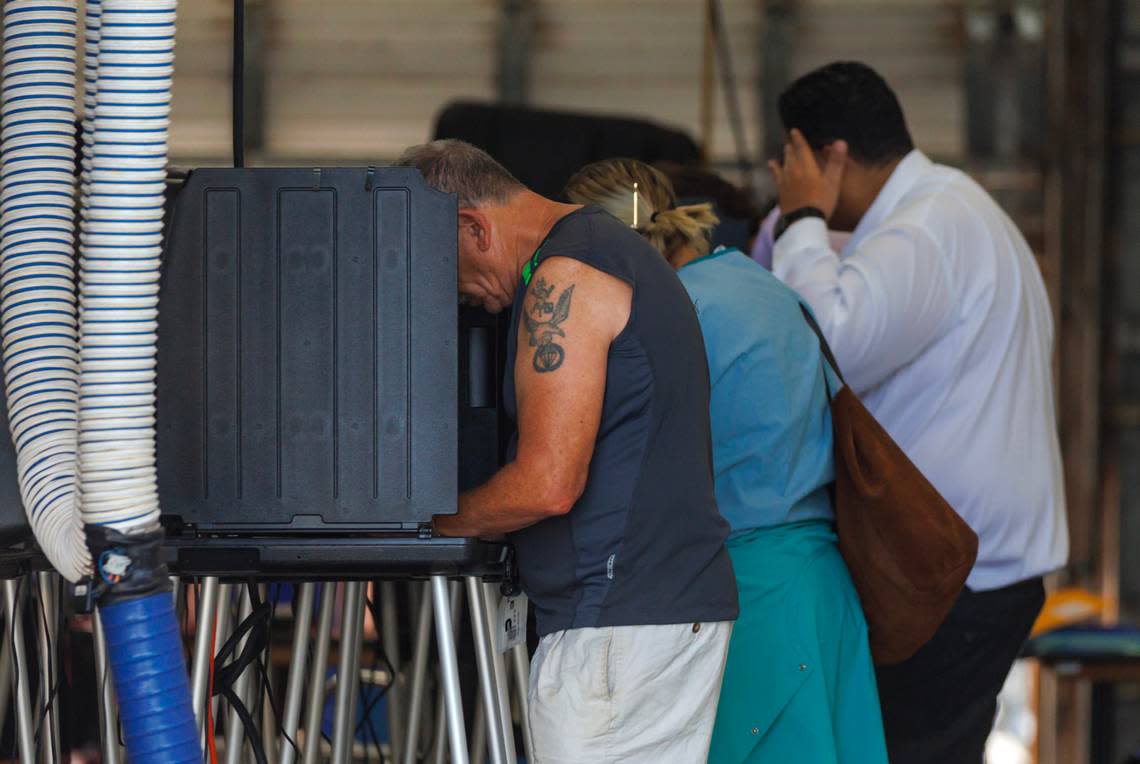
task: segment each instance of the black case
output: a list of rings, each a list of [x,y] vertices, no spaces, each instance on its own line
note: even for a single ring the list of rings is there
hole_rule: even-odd
[[[267,533],[334,533],[415,530],[436,514],[455,512],[458,476],[458,368],[460,349],[456,294],[456,199],[428,188],[417,171],[403,168],[208,168],[191,171],[173,197],[162,278],[158,356],[158,462],[160,495],[167,524],[200,532]],[[465,393],[481,406],[463,416],[476,424],[497,416],[497,391],[487,389],[483,371]],[[499,458],[492,447],[493,462],[472,469],[468,482]]]

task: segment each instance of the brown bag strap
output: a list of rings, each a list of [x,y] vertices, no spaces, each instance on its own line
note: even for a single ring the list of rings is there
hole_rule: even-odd
[[[847,385],[832,352],[830,347],[816,321],[811,311],[801,301],[800,306],[806,321],[819,340],[820,348],[826,362],[832,369],[842,385]],[[825,383],[828,387],[830,393],[830,381],[825,373]]]

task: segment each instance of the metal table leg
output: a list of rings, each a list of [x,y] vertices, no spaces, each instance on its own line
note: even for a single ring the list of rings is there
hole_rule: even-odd
[[[27,651],[25,645],[19,582],[15,579],[7,579],[3,582],[8,619],[7,627],[12,640],[15,663],[15,685],[14,690],[16,730],[21,764],[35,764],[36,755],[33,728],[34,720],[27,673]]]
[[[239,764],[241,760],[241,754],[244,748],[245,731],[236,710],[231,708],[227,719],[225,759],[226,764]],[[244,702],[247,701],[254,671],[252,665],[244,670],[234,681],[233,693]],[[248,588],[243,586],[241,595],[237,625],[246,620],[252,612],[252,603]],[[248,634],[238,645],[235,654],[240,654],[248,638]]]
[[[525,757],[527,762],[534,762],[534,753],[533,740],[529,720],[529,676],[530,664],[526,644],[520,644],[512,648],[509,655],[512,665],[512,672],[515,685],[516,697],[519,705]]]
[[[336,696],[332,744],[332,764],[348,764],[352,751],[354,740],[356,703],[359,681],[360,650],[362,638],[363,612],[365,601],[365,583],[357,581],[346,582],[345,589],[339,656],[336,685]]]
[[[507,764],[505,742],[503,738],[503,724],[497,683],[494,668],[494,648],[486,601],[486,594],[481,582],[477,577],[470,576],[465,578],[479,678],[480,697],[485,708],[487,732],[491,764]]]
[[[390,757],[393,762],[401,762],[402,742],[401,733],[403,729],[404,709],[402,702],[404,698],[404,681],[401,669],[402,665],[399,646],[399,627],[396,583],[388,581],[380,582],[379,589],[381,623],[377,625],[380,630],[384,651],[391,665],[393,673],[387,693]]]
[[[232,602],[233,584],[221,584],[219,588],[219,596],[216,621],[214,632],[214,653],[211,657],[211,663],[215,660],[217,653],[229,637],[232,618]],[[207,699],[211,707],[211,715],[216,725],[220,717],[220,696],[214,696]],[[203,750],[207,750],[206,735],[214,735],[217,730],[213,729],[208,730],[203,726],[202,744]]]
[[[213,660],[211,651],[218,608],[220,583],[218,577],[205,577],[199,587],[199,594],[196,610],[196,630],[192,656],[191,685],[193,710],[200,729],[205,729],[205,708],[208,701],[210,667]]]
[[[498,714],[503,737],[504,761],[510,764],[517,762],[517,755],[514,734],[514,728],[511,710],[509,686],[504,655],[495,649],[494,638],[499,598],[498,585],[483,582],[483,603],[487,616],[487,638],[489,643],[496,694],[499,710]]]
[[[304,676],[308,654],[315,589],[315,583],[305,582],[298,587],[294,616],[294,626],[292,644],[292,654],[289,663],[282,723],[282,737],[279,764],[294,764],[297,753],[295,745],[300,717],[302,696],[304,687]]]
[[[102,759],[103,764],[121,764],[120,749],[118,738],[117,705],[113,681],[111,676],[106,641],[98,608],[93,615],[92,627],[95,650],[95,671],[98,690],[98,705],[100,722]]]
[[[435,736],[432,752],[432,760],[434,764],[445,764],[446,754],[448,750],[448,744],[446,722],[446,706],[442,691],[438,695],[438,701],[436,705],[436,714],[433,729]],[[449,591],[453,629],[457,642],[460,628],[463,592],[463,588],[458,581],[451,581],[449,585]]]
[[[266,643],[261,656],[261,662],[264,669],[263,682],[259,685],[256,681],[258,674],[254,667],[247,704],[252,712],[257,703],[261,705],[261,730],[262,746],[267,761],[274,761],[278,754],[276,746],[278,739],[272,703],[276,678],[271,658],[272,640],[272,631],[269,627],[267,631]],[[268,603],[268,583],[258,583],[259,601]],[[267,627],[271,626],[274,613],[270,602]]]
[[[487,707],[482,694],[477,694],[472,723],[472,734],[470,746],[470,764],[486,764],[488,751],[487,720]]]
[[[303,749],[303,764],[317,764],[320,750],[321,734],[321,722],[324,706],[328,659],[331,637],[331,630],[336,596],[336,582],[326,582],[321,585],[321,598],[313,660],[310,668],[309,691],[307,696],[305,734]]]
[[[13,690],[13,671],[14,665],[12,648],[11,629],[5,629],[0,635],[0,720],[6,719]]]
[[[455,640],[452,627],[448,593],[447,578],[441,575],[433,575],[431,579],[431,592],[436,626],[441,678],[446,706],[452,764],[468,764],[465,727],[458,671]]]
[[[412,670],[409,691],[410,698],[407,707],[408,714],[405,740],[403,746],[403,764],[416,764],[418,751],[420,726],[427,673],[427,664],[430,647],[430,636],[432,621],[432,599],[425,593],[421,592],[413,651]]]
[[[41,732],[41,736],[47,735],[47,744],[42,746],[43,764],[58,764],[61,760],[58,708],[58,698],[55,691],[59,683],[57,641],[58,633],[57,624],[58,614],[54,592],[56,574],[48,572],[35,573],[40,608],[36,618],[40,661],[40,677],[39,712],[43,721],[41,729],[46,729],[46,733]]]

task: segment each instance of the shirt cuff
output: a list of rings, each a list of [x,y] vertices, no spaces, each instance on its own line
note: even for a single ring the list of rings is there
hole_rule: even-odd
[[[825,221],[816,217],[807,217],[793,223],[774,244],[773,253],[773,273],[783,281],[793,266],[793,262],[810,253],[817,257],[821,254],[831,254],[828,231]]]

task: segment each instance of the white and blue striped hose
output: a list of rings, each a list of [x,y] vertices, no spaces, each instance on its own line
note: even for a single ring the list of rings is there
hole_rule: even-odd
[[[91,133],[85,131],[85,145],[90,142],[89,168],[85,157],[80,247],[80,336],[79,481],[83,522],[127,532],[156,529],[159,518],[155,465],[155,365],[159,277],[175,33],[175,0],[104,0],[101,9],[91,8],[98,22],[98,57],[96,63],[95,113]],[[90,88],[91,61],[84,72]]]
[[[10,429],[16,448],[19,483],[30,527],[50,563],[68,579],[75,582],[89,571],[90,563],[77,504],[77,435],[79,384],[79,355],[74,255],[75,163],[75,85],[77,17],[74,1],[11,0],[4,5],[2,108],[0,121],[0,322]]]
[[[4,7],[4,66],[0,113],[0,329],[11,434],[15,443],[21,492],[32,531],[50,562],[72,582],[92,572],[83,527],[96,526],[129,536],[159,530],[155,462],[155,365],[159,276],[177,0],[87,0],[86,21],[78,305],[75,288],[75,168],[76,0],[9,0]],[[135,764],[202,761],[174,607],[167,591],[114,595],[114,580],[103,579],[112,587],[99,603],[128,755]],[[165,576],[155,570],[154,584],[166,586]],[[98,560],[96,576],[107,572]]]

